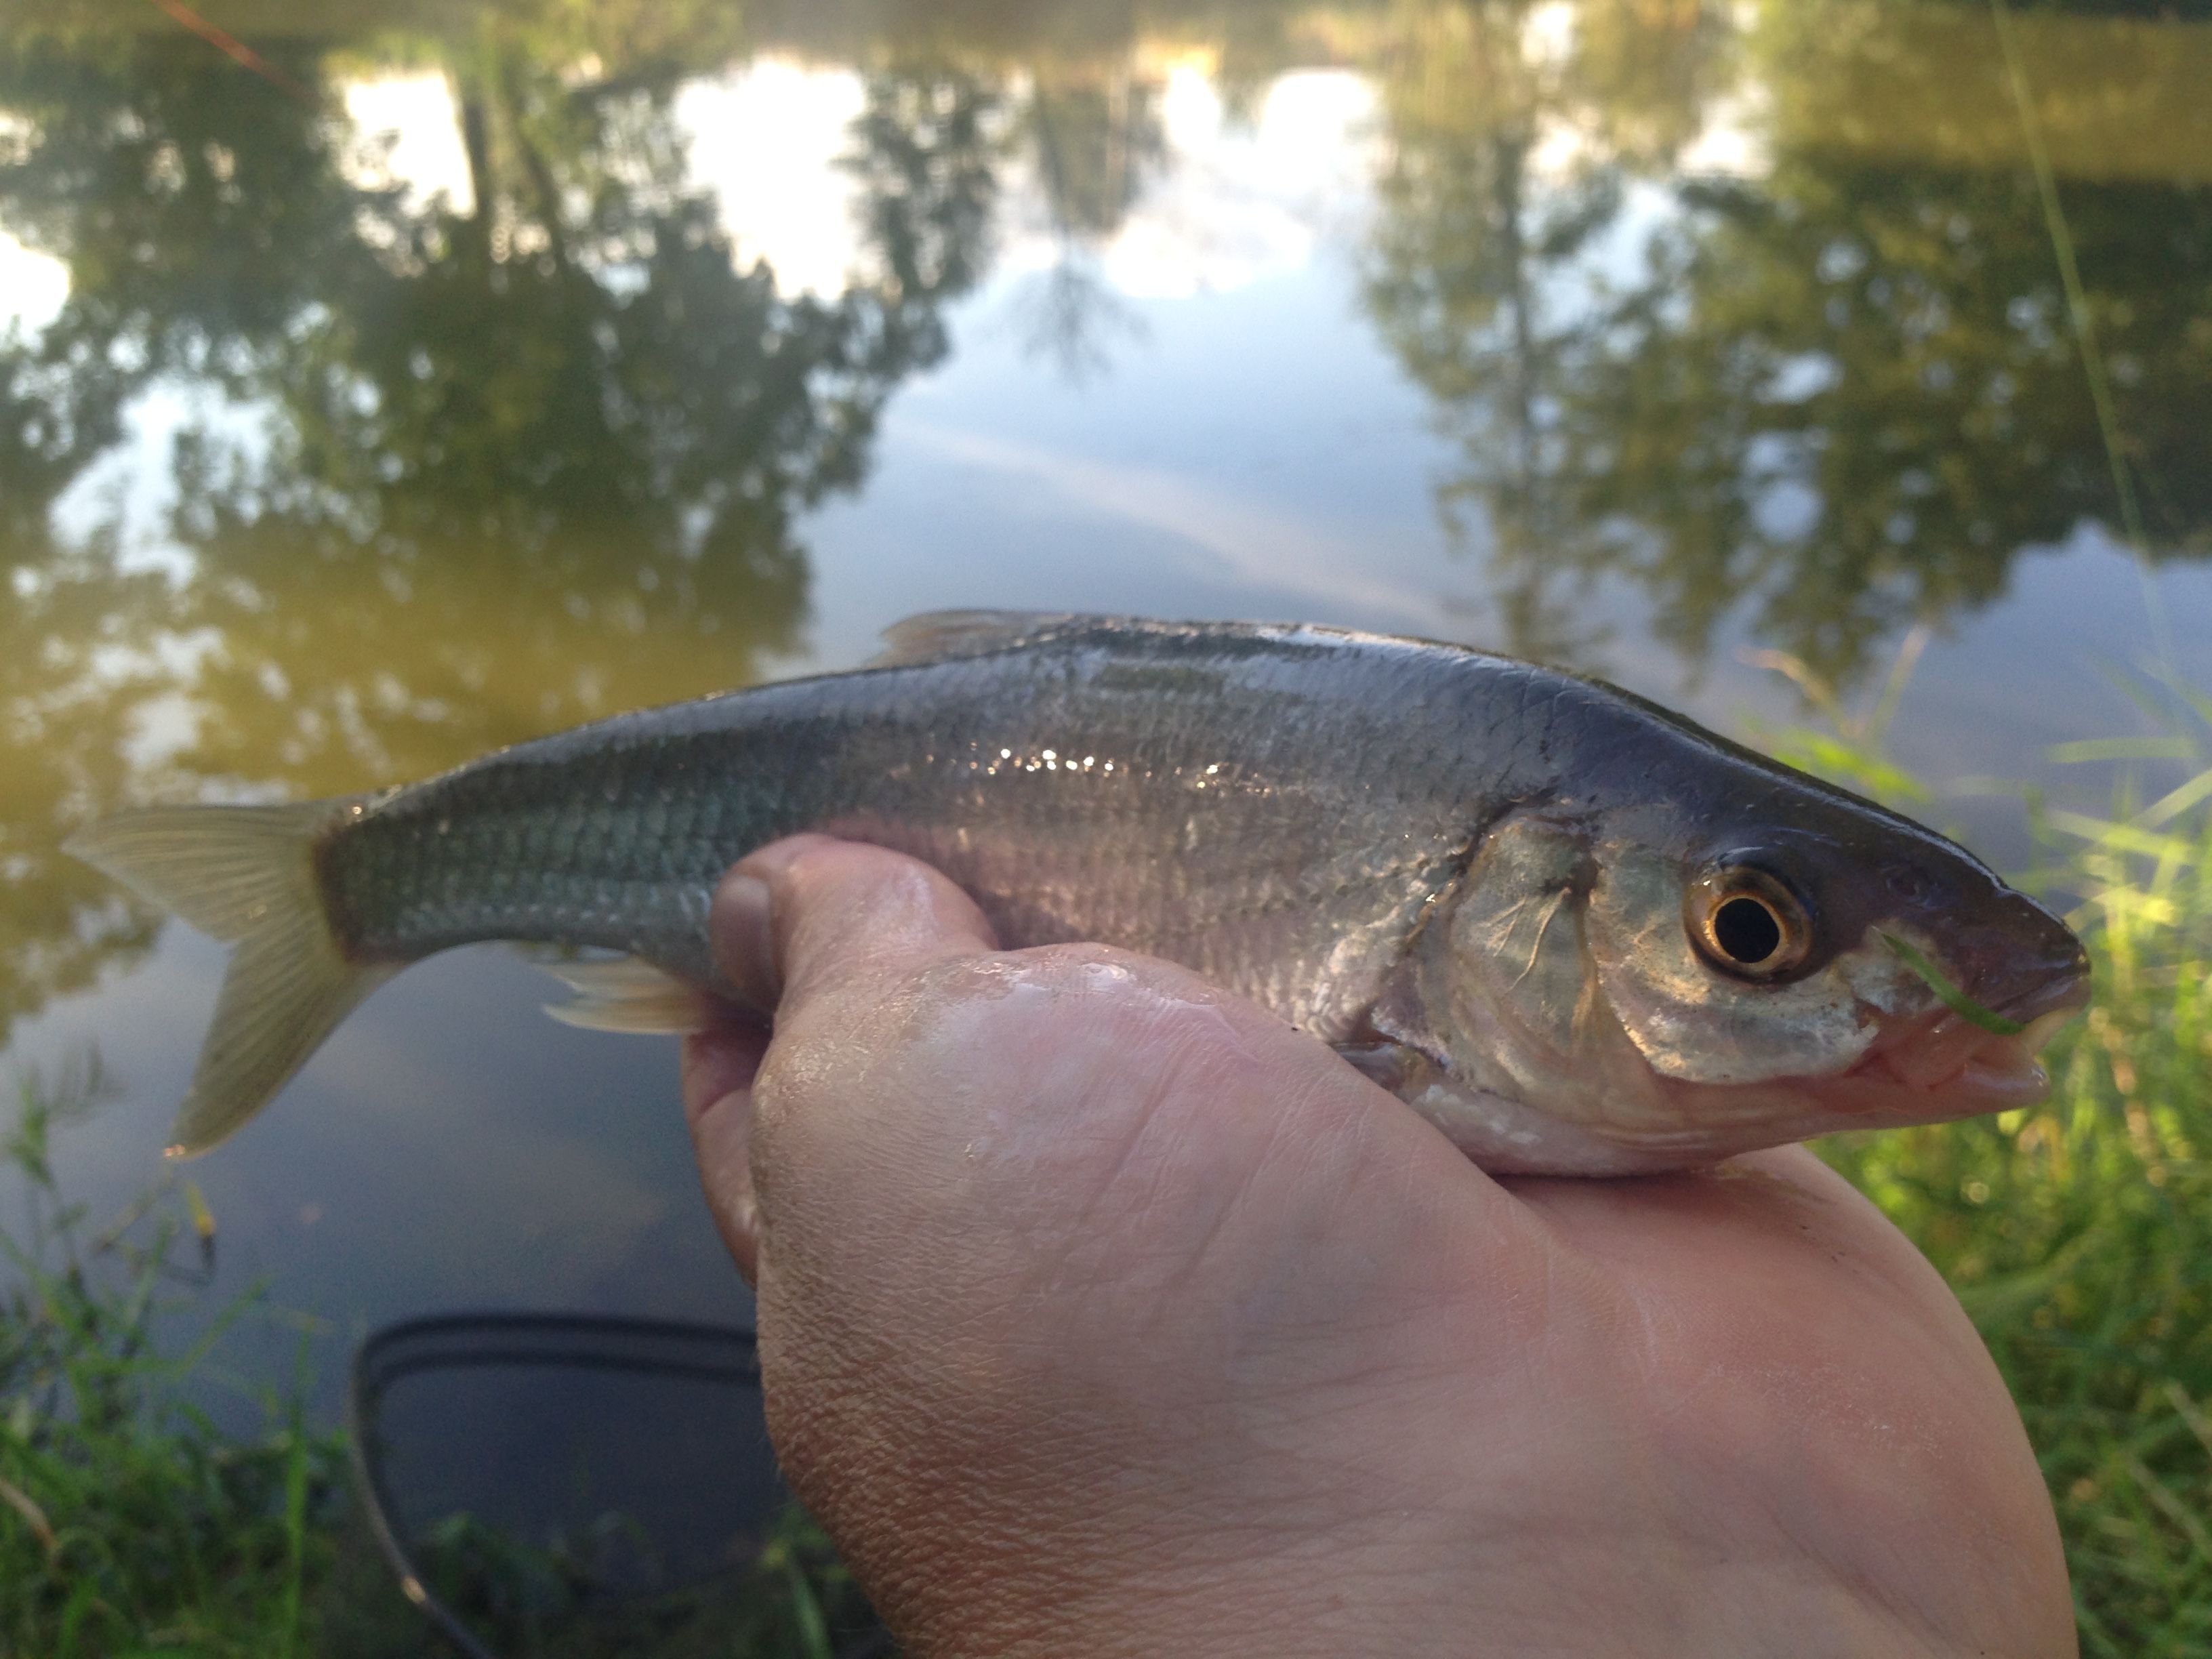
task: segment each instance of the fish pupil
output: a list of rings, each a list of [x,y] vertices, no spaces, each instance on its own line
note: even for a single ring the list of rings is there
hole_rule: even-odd
[[[1756,965],[1773,956],[1783,942],[1782,928],[1771,908],[1756,898],[1739,896],[1724,902],[1714,914],[1711,925],[1714,941],[1730,959],[1745,965]]]

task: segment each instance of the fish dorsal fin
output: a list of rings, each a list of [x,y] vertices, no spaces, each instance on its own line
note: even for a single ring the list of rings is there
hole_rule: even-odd
[[[1087,620],[1074,614],[986,610],[949,610],[923,613],[896,622],[881,633],[886,648],[863,665],[868,669],[897,666],[971,655],[1008,647],[1045,634],[1060,632],[1072,623]]]

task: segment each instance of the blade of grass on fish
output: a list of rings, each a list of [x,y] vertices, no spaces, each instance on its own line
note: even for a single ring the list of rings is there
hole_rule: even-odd
[[[1996,1035],[2015,1035],[2027,1029],[2023,1024],[2005,1018],[1982,1006],[1951,983],[1925,955],[1901,937],[1884,930],[1877,930],[1881,939],[1908,968],[1922,978],[1943,1004],[1973,1025]]]

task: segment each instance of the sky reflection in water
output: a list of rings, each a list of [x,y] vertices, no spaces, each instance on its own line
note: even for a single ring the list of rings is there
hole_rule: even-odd
[[[124,906],[56,846],[84,814],[131,799],[322,794],[404,780],[605,712],[860,660],[897,616],[958,605],[1304,618],[1464,640],[1593,668],[1730,729],[1796,714],[1795,693],[1745,649],[1786,649],[1829,682],[1863,689],[1916,623],[1936,629],[1899,717],[1898,752],[1929,775],[2053,776],[2047,744],[2135,729],[2107,672],[2154,660],[2211,684],[2212,323],[2212,24],[2045,11],[2018,20],[2021,53],[2101,344],[2148,567],[2139,575],[1988,12],[1941,3],[1231,6],[1146,14],[1065,4],[995,18],[910,7],[739,23],[677,5],[595,19],[516,1],[442,21],[396,7],[345,24],[207,8],[322,102],[315,107],[121,0],[46,0],[0,56],[0,556],[13,586],[0,647],[0,1004],[21,1065],[96,1041],[125,1092],[65,1148],[79,1189],[117,1203],[146,1177],[213,997],[219,953]],[[507,954],[472,950],[413,970],[358,1013],[264,1121],[195,1171],[223,1221],[225,1274],[349,1326],[442,1306],[526,1304],[726,1317],[743,1299],[707,1227],[684,1153],[669,1047],[581,1036],[539,1019],[545,984]],[[2022,850],[2016,810],[1974,797],[1937,806],[2002,860]]]

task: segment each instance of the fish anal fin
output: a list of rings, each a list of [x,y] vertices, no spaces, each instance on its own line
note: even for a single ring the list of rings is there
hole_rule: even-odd
[[[537,963],[576,994],[573,1000],[545,1005],[544,1012],[564,1024],[584,1030],[652,1035],[686,1034],[706,1029],[714,1022],[717,1004],[702,988],[638,958],[628,957],[605,960],[541,960]]]
[[[1007,648],[1044,634],[1057,632],[1085,619],[1074,614],[988,610],[949,610],[919,614],[895,623],[881,633],[886,648],[862,665],[868,669],[906,665]]]

